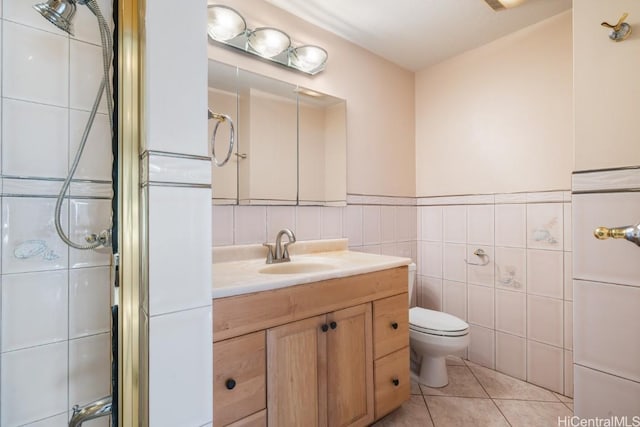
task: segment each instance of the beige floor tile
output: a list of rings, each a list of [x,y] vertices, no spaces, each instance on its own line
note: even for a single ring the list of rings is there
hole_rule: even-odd
[[[573,401],[573,399],[567,396],[554,392],[553,393],[561,402],[565,402],[572,403]]]
[[[422,392],[419,385],[416,381],[412,380],[411,383],[411,395],[422,395]]]
[[[421,384],[420,387],[424,395],[444,396],[463,397],[489,397],[484,390],[469,368],[465,366],[448,366],[447,369],[449,379],[449,383],[447,386],[439,388],[432,388]]]
[[[467,364],[478,379],[491,398],[508,399],[543,401],[558,402],[558,398],[555,397],[553,393],[540,387],[525,382],[495,371],[469,362]]]
[[[474,398],[444,397],[442,396],[426,396],[427,405],[432,416],[435,427],[508,427],[509,425],[492,400],[488,399]]]
[[[457,366],[462,365],[460,366],[465,366],[465,363],[461,357],[455,356],[450,355],[446,357],[446,364],[449,366]]]
[[[564,419],[572,416],[572,411],[560,402],[540,402],[509,400],[494,400],[512,427],[529,427],[558,426],[558,419]]]
[[[572,401],[571,403],[567,402],[563,402],[567,408],[569,408],[572,412],[573,414],[574,408],[574,404]]]
[[[410,400],[406,402],[398,409],[383,418],[372,426],[374,427],[434,427],[422,396],[412,395]]]

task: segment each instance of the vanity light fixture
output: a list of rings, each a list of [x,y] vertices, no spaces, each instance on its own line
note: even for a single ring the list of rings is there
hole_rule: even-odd
[[[494,11],[500,11],[505,9],[514,7],[518,6],[526,0],[484,0]]]
[[[311,75],[315,75],[325,69],[328,54],[326,50],[320,47],[312,45],[292,46],[290,37],[284,32],[274,27],[261,27],[253,29],[248,28],[245,20],[239,12],[227,6],[212,3],[208,8],[208,33],[210,40],[268,60]]]

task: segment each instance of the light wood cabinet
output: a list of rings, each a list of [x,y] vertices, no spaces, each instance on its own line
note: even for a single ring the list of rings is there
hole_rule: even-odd
[[[213,300],[214,358],[229,343],[262,333],[265,351],[263,362],[266,366],[266,415],[257,404],[251,407],[245,418],[238,419],[239,411],[225,419],[227,423],[218,424],[215,420],[226,416],[231,406],[219,397],[225,395],[214,390],[214,425],[286,427],[290,426],[349,427],[367,426],[397,407],[409,398],[409,381],[407,267],[393,269],[279,289]],[[225,363],[237,365],[242,357],[218,358],[214,366],[215,381],[223,381],[218,371],[227,369]],[[254,344],[251,355],[260,351]]]

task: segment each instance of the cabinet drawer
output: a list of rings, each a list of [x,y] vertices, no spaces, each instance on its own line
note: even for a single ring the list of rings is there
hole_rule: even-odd
[[[228,425],[228,427],[267,427],[267,420],[266,409],[259,412],[242,419],[232,424]]]
[[[408,317],[408,294],[404,293],[391,297],[374,301],[373,305],[374,327],[374,360],[410,345],[409,344]]]
[[[213,396],[214,415],[213,426],[225,426],[266,408],[266,389],[265,370],[266,362],[265,339],[265,332],[263,331],[248,335],[213,343],[213,365],[214,373]]]
[[[374,378],[375,376],[375,418],[378,419],[397,408],[410,397],[409,346],[404,348],[375,361]]]

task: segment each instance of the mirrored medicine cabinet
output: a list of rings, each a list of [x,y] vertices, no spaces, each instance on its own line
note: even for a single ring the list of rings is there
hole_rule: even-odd
[[[346,104],[344,100],[251,72],[210,59],[208,73],[208,106],[211,111],[231,117],[235,124],[235,145],[231,159],[225,166],[217,167],[212,162],[213,204],[268,205],[307,205],[346,206]],[[215,152],[227,154],[231,127],[221,122],[215,138]],[[211,153],[212,135],[216,120],[209,120],[209,147]]]

